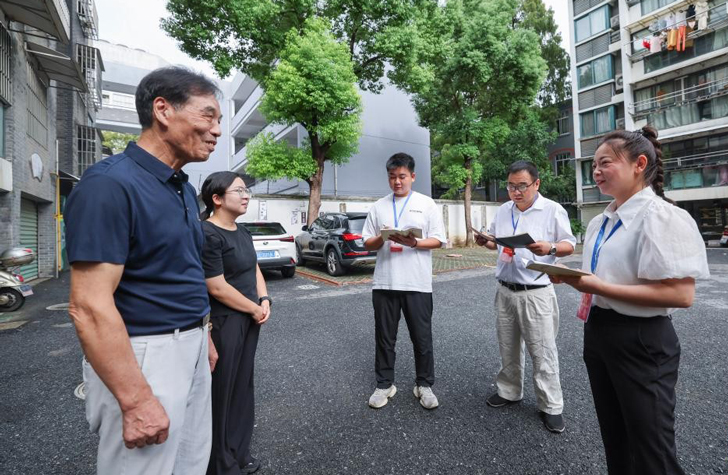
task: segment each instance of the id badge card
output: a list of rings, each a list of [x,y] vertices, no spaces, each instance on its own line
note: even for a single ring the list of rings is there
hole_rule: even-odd
[[[393,241],[389,241],[390,248],[390,252],[402,252],[403,250],[403,246]]]
[[[514,249],[506,247],[502,247],[502,252],[500,256],[500,260],[505,263],[509,263],[513,261],[513,258],[515,253]]]
[[[591,305],[592,307],[593,294],[588,294],[584,293],[582,296],[581,302],[577,312],[577,317],[586,323],[588,319],[590,313]]]

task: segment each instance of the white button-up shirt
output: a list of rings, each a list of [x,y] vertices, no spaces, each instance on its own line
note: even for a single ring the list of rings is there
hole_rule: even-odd
[[[694,219],[684,210],[667,202],[655,194],[651,187],[647,187],[631,197],[617,209],[614,201],[608,205],[604,212],[592,219],[587,228],[584,245],[582,269],[591,273],[591,263],[595,242],[605,218],[609,219],[603,237],[595,274],[606,282],[618,284],[645,284],[666,279],[707,278],[709,274],[705,246]],[[648,317],[671,314],[678,309],[640,306],[595,295],[593,305],[614,310],[623,314],[638,317]],[[622,226],[605,242],[614,226],[621,218]]]
[[[545,241],[555,244],[561,242],[567,242],[574,246],[576,241],[571,231],[570,222],[567,213],[563,207],[557,203],[538,194],[534,204],[522,213],[512,200],[500,206],[488,229],[488,233],[500,237],[510,236],[518,234],[527,233],[536,241]],[[503,248],[498,245],[499,259],[497,263],[496,278],[503,281],[527,285],[547,285],[551,282],[546,274],[536,279],[541,273],[526,269],[524,259],[553,264],[557,258],[551,255],[537,256],[525,248],[515,249],[515,254],[511,262],[507,263],[501,260]],[[514,230],[514,221],[517,225]]]

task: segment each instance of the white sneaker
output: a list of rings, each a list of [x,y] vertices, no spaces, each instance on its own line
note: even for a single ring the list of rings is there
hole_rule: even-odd
[[[430,387],[415,386],[413,390],[414,396],[419,399],[420,403],[424,408],[429,409],[434,409],[438,407],[439,403],[437,398]]]
[[[391,398],[396,394],[397,390],[395,385],[392,385],[388,388],[383,389],[377,388],[371,396],[368,403],[370,407],[375,408],[380,408],[384,406],[388,403],[389,398]]]

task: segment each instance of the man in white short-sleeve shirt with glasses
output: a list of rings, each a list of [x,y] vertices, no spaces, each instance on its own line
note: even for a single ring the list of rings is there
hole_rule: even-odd
[[[524,363],[524,348],[528,350],[533,362],[533,378],[539,414],[546,428],[552,432],[561,433],[565,427],[562,415],[563,400],[559,377],[558,353],[556,344],[559,322],[559,310],[555,293],[548,276],[525,268],[528,259],[553,265],[558,257],[567,256],[573,253],[576,240],[572,234],[568,215],[562,206],[538,193],[540,182],[536,166],[532,162],[518,161],[509,166],[507,188],[511,201],[500,206],[487,232],[497,238],[527,233],[536,241],[525,248],[513,249],[501,246],[476,235],[476,243],[499,252],[496,274],[498,282],[495,301],[497,333],[502,364],[496,380],[497,392],[486,400],[489,406],[499,408],[520,401],[523,397]]]
[[[412,190],[412,184],[415,180],[415,163],[413,157],[399,152],[388,159],[386,166],[389,183],[392,193],[377,201],[370,210],[362,232],[366,250],[378,251],[373,281],[373,303],[375,318],[375,372],[378,386],[368,401],[372,408],[382,408],[397,391],[394,382],[395,346],[400,317],[404,314],[414,349],[416,377],[413,393],[423,407],[430,410],[438,407],[439,403],[431,388],[434,383],[434,360],[431,325],[433,307],[432,292],[432,249],[439,248],[446,242],[442,215],[434,201],[429,197]],[[380,231],[387,228],[417,228],[422,230],[422,239],[409,235],[392,235],[385,242]]]

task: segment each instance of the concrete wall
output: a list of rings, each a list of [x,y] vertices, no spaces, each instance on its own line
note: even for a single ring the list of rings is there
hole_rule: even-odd
[[[249,205],[247,213],[238,219],[241,222],[268,221],[279,222],[286,230],[286,232],[296,236],[302,232],[301,228],[306,222],[303,216],[307,212],[308,204],[308,196],[301,196],[262,195],[253,197]],[[464,208],[462,202],[447,200],[435,200],[442,213],[448,241],[455,245],[465,243]],[[379,198],[362,197],[342,199],[337,199],[329,196],[322,198],[320,213],[331,212],[368,212],[371,207]],[[487,226],[494,217],[500,204],[488,202],[474,202],[472,206],[472,219],[473,225],[477,230],[482,226]]]

